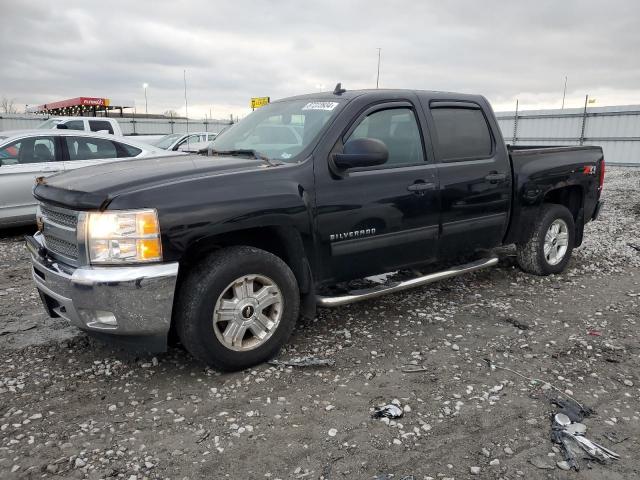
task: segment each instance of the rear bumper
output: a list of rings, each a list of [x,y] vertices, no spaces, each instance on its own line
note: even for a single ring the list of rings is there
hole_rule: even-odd
[[[131,346],[138,346],[151,350],[161,350],[166,348],[166,340],[170,326],[174,294],[178,271],[178,263],[121,267],[88,267],[74,268],[59,264],[47,257],[40,234],[26,238],[33,266],[32,276],[44,305],[50,316],[63,318],[86,331],[95,333],[102,338],[109,338]]]
[[[599,200],[597,203],[592,216],[591,220],[595,221],[596,220],[597,220],[600,214],[602,208],[604,204],[604,202],[603,200]]]

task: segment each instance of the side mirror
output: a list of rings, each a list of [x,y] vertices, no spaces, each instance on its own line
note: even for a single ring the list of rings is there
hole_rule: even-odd
[[[67,125],[63,123],[60,123],[56,125],[56,129],[68,129]]]
[[[343,149],[343,153],[334,154],[334,162],[337,167],[344,169],[356,168],[383,165],[388,159],[389,153],[385,144],[381,140],[370,138],[360,138],[347,141]]]

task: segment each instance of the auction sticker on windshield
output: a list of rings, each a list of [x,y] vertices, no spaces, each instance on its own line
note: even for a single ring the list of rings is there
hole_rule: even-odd
[[[321,110],[332,111],[338,104],[338,102],[309,102],[301,109],[304,110]]]

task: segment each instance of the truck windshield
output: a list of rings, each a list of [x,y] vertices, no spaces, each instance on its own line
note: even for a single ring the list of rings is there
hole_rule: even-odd
[[[49,119],[41,124],[36,128],[41,129],[53,129],[57,127],[55,126],[63,121],[60,119]]]
[[[322,128],[336,113],[339,109],[340,99],[333,101],[313,101],[306,99],[276,102],[260,108],[220,134],[210,145],[213,150],[221,152],[240,150],[252,150],[265,157],[287,162],[297,161],[297,156],[316,139]]]

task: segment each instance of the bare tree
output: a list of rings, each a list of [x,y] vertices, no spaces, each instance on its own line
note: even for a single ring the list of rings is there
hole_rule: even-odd
[[[18,112],[18,110],[15,104],[15,103],[14,99],[10,99],[6,97],[3,96],[0,100],[0,113],[11,114],[19,113]]]
[[[166,117],[178,117],[178,113],[174,110],[168,110],[163,113],[163,115]]]

